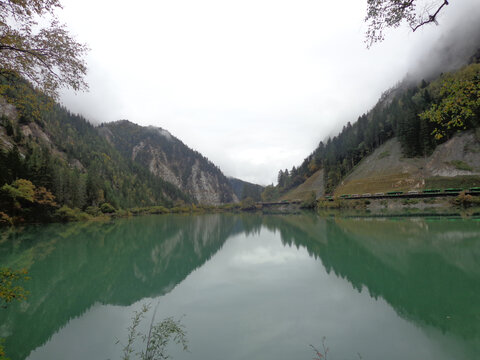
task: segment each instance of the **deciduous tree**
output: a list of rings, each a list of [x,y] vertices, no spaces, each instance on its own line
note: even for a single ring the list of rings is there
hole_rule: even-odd
[[[456,74],[445,74],[439,84],[440,86],[437,94],[434,94],[437,101],[433,103],[429,109],[420,114],[420,118],[432,122],[435,126],[433,133],[437,140],[441,139],[446,136],[447,138],[457,131],[475,127],[479,125],[480,121],[480,64],[474,64],[463,69]]]
[[[0,0],[0,71],[3,75],[13,73],[27,79],[35,86],[48,95],[57,98],[59,88],[68,87],[78,90],[87,90],[87,84],[84,78],[86,74],[86,65],[84,57],[88,49],[85,45],[78,42],[70,35],[65,26],[58,21],[55,11],[62,7],[59,0]]]

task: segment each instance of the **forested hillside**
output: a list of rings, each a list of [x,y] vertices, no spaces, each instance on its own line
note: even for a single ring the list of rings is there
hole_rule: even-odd
[[[332,193],[346,175],[363,159],[388,140],[396,137],[401,145],[403,156],[408,157],[426,156],[432,153],[436,146],[446,141],[459,132],[477,127],[480,123],[480,66],[477,55],[471,58],[472,63],[454,72],[443,74],[429,82],[422,80],[415,84],[405,81],[384,93],[374,108],[358,118],[356,122],[346,124],[338,135],[320,142],[318,147],[307,157],[299,167],[279,171],[277,186],[267,187],[263,195],[265,199],[278,197],[301,184],[318,170],[323,169],[325,193]]]
[[[198,199],[191,192],[150,170],[145,160],[146,154],[137,151],[138,157],[133,156],[120,141],[153,131],[133,124],[137,132],[130,135],[122,133],[119,124],[103,126],[118,134],[108,141],[104,134],[82,117],[72,113],[31,87],[29,83],[5,71],[0,77],[0,200],[1,218],[6,222],[27,220],[32,221],[66,220],[81,209],[92,215],[126,208],[160,205],[167,207],[187,203],[196,203]],[[219,202],[234,201],[233,191],[224,175],[210,162],[175,139],[175,149],[172,153],[178,166],[182,165],[185,169],[197,162],[205,173],[213,171],[224,188],[224,196],[218,196]]]
[[[144,168],[148,169],[152,174],[173,184],[199,203],[213,205],[232,202],[237,200],[228,180],[218,167],[199,153],[191,149],[178,139],[170,134],[167,130],[151,126],[143,127],[126,120],[103,124],[98,128],[99,132],[126,158],[130,159]]]
[[[231,178],[228,179],[235,193],[239,200],[244,200],[242,199],[250,198],[256,201],[261,201],[261,194],[263,190],[263,186],[244,181],[236,178]]]

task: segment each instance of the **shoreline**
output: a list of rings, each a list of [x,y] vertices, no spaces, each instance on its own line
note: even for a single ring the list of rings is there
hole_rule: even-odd
[[[382,200],[356,200],[331,202],[326,207],[324,202],[318,200],[316,208],[302,208],[300,204],[280,204],[275,207],[264,207],[257,205],[242,209],[240,204],[228,204],[215,207],[211,206],[204,207],[198,206],[169,209],[165,208],[159,211],[159,207],[135,208],[127,210],[121,210],[111,213],[92,216],[82,212],[78,218],[58,220],[58,219],[46,222],[23,222],[11,224],[1,224],[0,229],[18,228],[28,225],[44,225],[57,223],[83,223],[103,221],[109,221],[133,217],[153,215],[194,215],[217,214],[247,214],[270,215],[296,215],[307,213],[328,217],[361,218],[397,218],[420,217],[480,218],[480,206],[466,208],[443,201],[427,204],[403,201],[399,199],[389,199],[388,201]]]

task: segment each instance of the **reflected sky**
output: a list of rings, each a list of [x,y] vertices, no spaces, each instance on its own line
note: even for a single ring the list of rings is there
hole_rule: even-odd
[[[359,253],[355,246],[359,242],[362,250],[386,260],[381,262],[386,269],[398,269],[399,264],[409,263],[407,243],[417,244],[416,237],[425,235],[424,221],[415,231],[413,222],[402,222],[396,229],[405,228],[410,234],[404,248],[395,245],[396,250],[387,244],[389,238],[379,245],[374,239],[386,233],[378,230],[389,226],[358,220],[350,220],[338,223],[309,218],[293,219],[294,224],[301,224],[299,231],[288,219],[274,218],[268,225],[260,225],[270,220],[261,219],[248,229],[231,231],[211,257],[163,295],[143,298],[127,306],[108,305],[97,302],[82,314],[72,319],[59,330],[43,345],[33,351],[27,359],[120,359],[121,347],[115,344],[116,338],[124,342],[132,313],[146,303],[158,305],[157,320],[169,316],[181,318],[187,329],[190,353],[171,348],[174,359],[311,359],[313,355],[309,343],[320,347],[322,337],[326,336],[326,344],[330,348],[329,359],[355,359],[358,353],[365,359],[473,359],[478,346],[478,336],[468,339],[461,338],[453,332],[445,332],[426,323],[380,296],[371,294],[368,284],[376,291],[374,280],[364,277],[359,290],[353,283],[352,277],[335,262],[334,251],[346,252],[347,248],[335,249],[345,241],[349,242],[348,250]],[[324,248],[313,250],[315,240],[308,237],[311,229],[317,237],[324,228],[327,239],[318,238]],[[345,261],[358,262],[358,269],[372,265],[367,262],[362,264],[363,257],[345,256]],[[450,233],[442,231],[437,232],[450,238],[462,230],[454,229]],[[327,260],[334,271],[327,271],[324,264]],[[399,281],[398,286],[402,288],[401,279],[391,277],[391,281]],[[460,242],[462,237],[455,235],[455,241]],[[309,227],[309,220],[318,227]],[[376,230],[368,235],[367,228]],[[304,246],[302,242],[310,242],[311,246]],[[286,241],[293,236],[295,243]],[[153,316],[151,310],[146,318]],[[251,225],[256,219],[249,219]]]

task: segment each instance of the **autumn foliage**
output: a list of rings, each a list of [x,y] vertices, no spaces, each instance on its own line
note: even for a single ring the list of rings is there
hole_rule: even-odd
[[[446,136],[448,137],[456,131],[475,127],[479,124],[480,118],[480,64],[475,64],[464,68],[455,74],[445,74],[438,82],[437,86],[432,88],[434,96],[439,100],[433,103],[429,109],[420,114],[420,118],[427,120],[435,124],[434,135],[437,140],[441,139]]]
[[[5,223],[22,222],[26,218],[38,220],[48,220],[58,206],[52,193],[42,186],[36,187],[31,181],[23,179],[18,179],[10,184],[4,184],[0,189],[0,205],[6,212],[0,213],[1,221]]]
[[[3,306],[13,301],[20,301],[26,299],[28,292],[18,283],[29,279],[27,275],[27,271],[24,269],[16,271],[8,268],[0,268],[0,304]]]
[[[49,96],[58,97],[58,88],[67,87],[77,90],[87,89],[87,85],[84,79],[86,72],[86,64],[84,58],[88,49],[84,44],[79,43],[70,35],[65,26],[59,22],[55,11],[62,8],[59,0],[0,0],[0,7],[0,69],[2,74],[12,72],[26,79]]]

